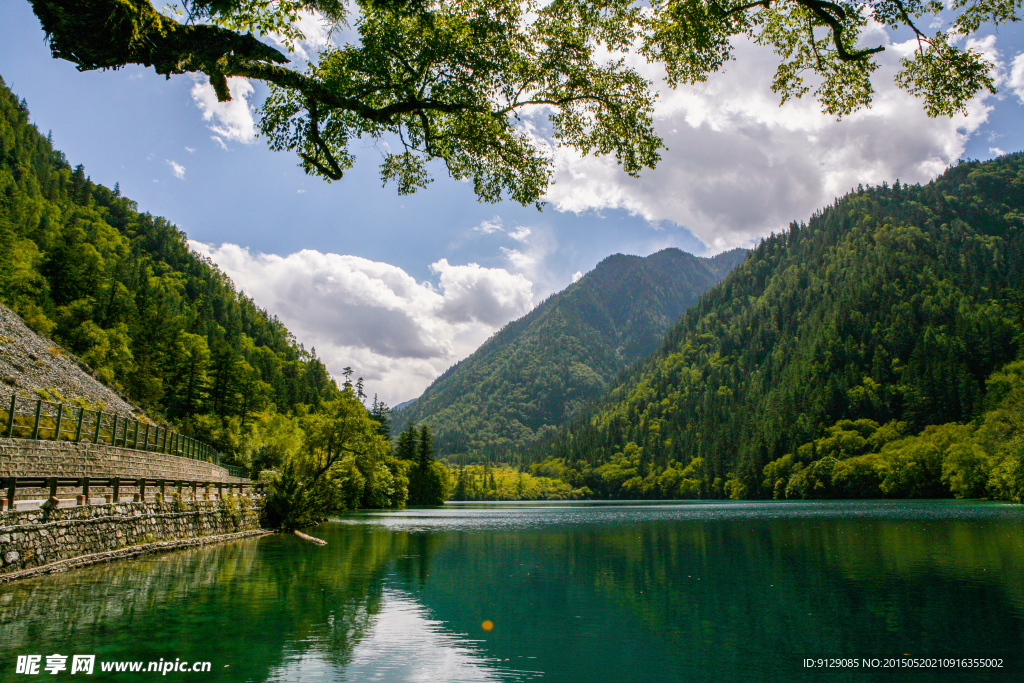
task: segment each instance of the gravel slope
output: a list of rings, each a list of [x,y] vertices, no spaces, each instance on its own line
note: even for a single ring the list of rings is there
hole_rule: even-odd
[[[93,377],[85,364],[51,340],[41,336],[29,329],[18,315],[0,304],[0,401],[14,393],[30,398],[45,398],[54,396],[54,390],[58,391],[66,403],[78,399],[89,403],[91,407],[101,403],[103,410],[125,415],[134,414],[141,418],[141,410],[133,406],[117,393]]]

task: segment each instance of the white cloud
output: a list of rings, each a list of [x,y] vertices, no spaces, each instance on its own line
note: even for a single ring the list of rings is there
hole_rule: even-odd
[[[1000,148],[996,147],[989,147],[989,152],[994,156],[1002,156],[1006,154],[1006,151]]]
[[[550,291],[564,287],[564,282],[558,283],[551,280],[553,274],[547,263],[549,257],[556,253],[558,245],[556,238],[550,230],[544,229],[533,230],[526,227],[520,226],[508,233],[509,237],[520,243],[514,248],[504,247],[500,248],[513,271],[523,274],[543,290]]]
[[[1010,72],[1008,80],[1008,86],[1022,103],[1024,103],[1024,52],[1015,56],[1011,64]]]
[[[247,79],[239,77],[229,78],[227,82],[231,100],[224,102],[219,102],[207,75],[193,75],[194,84],[191,90],[192,98],[202,112],[204,120],[214,122],[208,128],[218,135],[212,138],[225,148],[224,139],[249,144],[254,142],[256,133],[252,106],[248,100],[255,89]]]
[[[507,233],[510,237],[517,241],[525,243],[532,233],[531,228],[520,226]]]
[[[557,242],[550,230],[537,230],[527,226],[517,225],[511,228],[505,227],[500,216],[495,216],[491,219],[483,221],[470,230],[487,235],[501,233],[519,244],[514,247],[501,246],[500,249],[512,271],[522,274],[541,289],[546,291],[563,288],[564,283],[555,282],[545,260],[557,250]]]
[[[493,219],[483,221],[478,225],[473,227],[472,230],[486,234],[492,234],[496,232],[504,232],[504,228],[502,226],[502,219],[496,215]]]
[[[583,276],[583,272],[578,270],[572,275],[572,282],[574,283],[580,280]]]
[[[478,322],[497,327],[521,315],[532,308],[532,283],[521,274],[511,273],[504,269],[482,267],[474,263],[462,266],[451,266],[445,258],[431,265],[431,271],[440,275],[440,287],[444,294],[444,301],[439,310],[440,317],[450,323],[467,323]]]
[[[218,136],[211,136],[211,139],[217,143],[223,150],[227,151],[229,149],[223,139]]]
[[[233,244],[211,245],[191,241],[192,249],[212,259],[238,286],[262,306],[279,317],[307,348],[313,347],[334,374],[351,365],[367,382],[368,388],[392,404],[415,397],[440,373],[472,352],[502,325],[529,312],[534,302],[533,283],[523,275],[500,268],[485,268],[476,264],[452,265],[445,258],[430,265],[439,282],[419,282],[396,266],[359,257],[305,250],[286,256],[255,253]]]
[[[189,152],[190,154],[195,152],[195,148],[189,147],[190,146],[185,146],[185,150]]]
[[[810,215],[860,183],[923,182],[935,177],[964,153],[966,139],[986,121],[990,108],[981,100],[973,102],[966,117],[931,119],[924,114],[921,102],[896,87],[892,80],[900,56],[913,48],[909,44],[888,45],[875,78],[876,92],[873,106],[838,121],[822,113],[813,99],[792,101],[781,107],[778,98],[769,88],[777,62],[770,50],[745,42],[737,45],[735,61],[700,85],[660,90],[654,120],[668,147],[655,171],[646,170],[638,180],[625,176],[611,158],[583,157],[561,148],[556,152],[556,178],[547,198],[558,210],[576,212],[613,208],[625,210],[653,222],[670,221],[689,229],[714,252],[749,244],[757,238]],[[884,33],[873,28],[864,36],[864,45],[889,43]],[[972,44],[990,56],[996,55],[994,39]],[[658,82],[661,76],[646,64],[636,64],[646,76]],[[1021,91],[1024,95],[1024,62],[1020,66]]]
[[[185,167],[181,165],[170,159],[165,159],[166,163],[171,167],[172,174],[176,177],[180,179],[184,179],[186,171]]]
[[[314,56],[328,45],[330,40],[332,27],[320,12],[312,11],[303,11],[298,14],[298,20],[292,24],[300,30],[304,37],[294,43],[292,55],[304,61],[311,61]],[[284,50],[288,51],[283,35],[271,33],[268,37]]]

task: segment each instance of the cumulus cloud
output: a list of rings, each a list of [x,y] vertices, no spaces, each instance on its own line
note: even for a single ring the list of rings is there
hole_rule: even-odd
[[[184,179],[186,171],[185,167],[181,165],[170,159],[165,159],[166,163],[170,166],[172,174],[176,177],[180,179]]]
[[[1012,61],[1008,81],[1008,86],[1020,101],[1024,104],[1024,53],[1020,53],[1014,57]]]
[[[438,312],[442,319],[450,323],[468,323],[477,322],[496,327],[522,315],[532,307],[532,283],[519,273],[510,273],[505,269],[485,268],[473,263],[463,266],[451,266],[445,258],[431,265],[431,270],[440,276],[440,288],[444,294],[444,300]]]
[[[445,258],[430,265],[438,283],[420,282],[396,266],[349,255],[327,254],[308,249],[285,256],[255,253],[234,244],[210,245],[191,241],[192,249],[212,259],[242,290],[283,321],[308,348],[313,346],[332,372],[337,373],[345,366],[352,366],[382,398],[392,404],[417,396],[437,375],[473,351],[502,325],[527,313],[534,305],[533,283],[524,276],[499,268],[485,268],[476,264],[452,265]]]
[[[581,157],[570,150],[558,149],[555,182],[547,197],[558,210],[575,212],[621,208],[652,222],[670,221],[689,229],[714,252],[751,243],[754,239],[809,215],[860,183],[928,181],[963,154],[967,137],[986,121],[990,108],[981,100],[973,102],[966,117],[930,119],[925,115],[920,101],[898,89],[892,81],[900,57],[913,49],[911,44],[889,44],[886,35],[878,29],[866,33],[863,44],[887,44],[875,81],[877,90],[873,106],[838,121],[820,112],[818,104],[811,99],[792,101],[783,106],[769,88],[777,61],[769,49],[745,42],[737,45],[736,60],[705,83],[672,90],[661,88],[655,111],[656,127],[668,146],[657,169],[645,171],[638,180],[624,175],[611,158]],[[993,38],[971,45],[992,57],[998,57]],[[652,67],[637,64],[644,74],[658,83],[661,77]],[[1024,94],[1024,63],[1020,64],[1019,74]]]
[[[235,141],[247,144],[254,142],[256,133],[252,106],[249,101],[254,91],[252,84],[246,78],[236,77],[229,78],[227,82],[231,100],[224,102],[219,102],[213,87],[206,75],[193,75],[194,82],[191,92],[193,100],[201,111],[205,121],[212,122],[208,129],[217,134],[212,138],[226,149],[224,140]]]

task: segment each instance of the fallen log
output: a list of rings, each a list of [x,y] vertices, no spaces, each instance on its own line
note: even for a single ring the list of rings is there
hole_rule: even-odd
[[[297,530],[293,530],[294,534],[302,539],[310,541],[320,545],[327,545],[327,542],[325,540],[310,536],[301,532]]]

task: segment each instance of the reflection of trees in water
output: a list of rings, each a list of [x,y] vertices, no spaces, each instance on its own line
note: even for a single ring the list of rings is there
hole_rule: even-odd
[[[422,587],[426,585],[430,573],[431,559],[440,544],[444,542],[442,534],[426,533],[411,533],[403,531],[393,533],[402,539],[402,544],[406,549],[405,553],[396,557],[395,562],[395,569],[400,578],[411,585]]]
[[[98,627],[109,628],[118,622],[149,621],[157,616],[160,605],[173,602],[183,609],[217,584],[247,573],[256,561],[258,539],[244,539],[231,543],[174,552],[134,561],[116,562],[0,586],[0,640],[14,649],[32,644],[30,631],[50,632],[49,624],[58,625],[65,634]]]
[[[640,530],[599,539],[604,550],[580,548],[576,551],[601,558],[594,585],[654,631],[685,646],[703,641],[709,654],[744,650],[754,643],[766,651],[804,653],[865,654],[914,652],[919,655],[1018,651],[1024,640],[1019,614],[1024,602],[1024,549],[1016,524],[948,521],[921,522],[831,519],[725,523],[649,524]]]
[[[991,520],[923,520],[797,518],[724,521],[659,521],[487,531],[393,530],[377,524],[327,524],[312,532],[329,542],[320,547],[283,534],[102,566],[0,586],[0,641],[8,652],[97,652],[109,659],[153,660],[168,656],[232,664],[217,680],[262,680],[288,668],[290,657],[308,655],[341,670],[349,665],[355,646],[368,635],[383,607],[385,582],[392,576],[450,632],[470,634],[494,659],[524,668],[532,664],[575,680],[634,680],[636,671],[702,670],[706,680],[731,680],[756,653],[770,652],[781,667],[798,654],[872,656],[901,654],[975,656],[1020,648],[1024,641],[1020,616],[1024,611],[1024,545],[1016,522]],[[493,633],[480,630],[484,619],[496,622]],[[523,652],[539,658],[528,662],[514,658]]]
[[[419,534],[430,551],[407,559],[408,567],[398,572],[421,602],[452,629],[474,633],[482,618],[493,618],[515,642],[503,642],[499,634],[487,638],[487,648],[528,648],[542,656],[575,661],[575,666],[595,666],[594,675],[607,679],[602,662],[628,660],[638,646],[651,648],[644,655],[707,671],[707,680],[731,680],[754,652],[773,653],[779,666],[790,667],[796,654],[902,655],[905,651],[919,656],[1018,652],[1024,643],[1024,546],[1018,524],[1009,520],[776,519],[731,521],[668,521],[553,529],[538,531]],[[582,654],[572,648],[603,631],[602,651]],[[601,663],[579,664],[583,654]]]
[[[231,675],[224,680],[236,680],[243,674],[261,681],[290,654],[312,653],[340,668],[348,662],[353,647],[366,635],[381,607],[383,573],[402,540],[378,528],[326,526],[329,546],[315,546],[291,536],[281,535],[239,541],[140,560],[92,567],[69,573],[0,586],[0,640],[8,652],[104,652],[107,659],[155,660],[166,656],[231,664]]]

